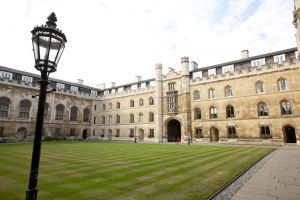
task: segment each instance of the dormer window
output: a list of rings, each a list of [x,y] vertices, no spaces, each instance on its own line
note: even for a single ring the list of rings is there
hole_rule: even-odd
[[[91,95],[97,96],[97,91],[93,90],[91,90]]]
[[[251,62],[251,67],[259,67],[263,65],[265,65],[265,58],[261,58],[263,59],[259,59],[253,60]]]
[[[202,78],[202,71],[196,71],[198,72],[194,72],[193,75],[193,79],[198,78]]]
[[[131,88],[132,90],[136,90],[138,87],[138,85],[136,84],[134,85],[132,85]]]
[[[228,66],[223,66],[222,69],[222,73],[225,74],[227,72],[233,72],[234,70],[234,65],[226,65]]]
[[[60,83],[56,83],[56,88],[60,90],[63,90],[65,88],[65,84]]]
[[[32,83],[33,79],[32,77],[22,75],[22,82],[28,83]]]
[[[109,90],[105,90],[104,93],[104,95],[108,95],[109,94]]]
[[[72,92],[78,92],[78,87],[74,86],[71,86],[70,89]]]
[[[282,62],[286,61],[285,54],[280,54],[282,55],[278,55],[274,56],[274,62],[280,64],[282,64]]]
[[[214,69],[209,69],[208,72],[208,76],[215,76],[216,74],[216,68],[212,68]]]
[[[0,71],[0,78],[5,78],[11,80],[12,80],[12,73],[3,71]]]

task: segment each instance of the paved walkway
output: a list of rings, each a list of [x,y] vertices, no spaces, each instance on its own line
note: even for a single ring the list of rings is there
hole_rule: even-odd
[[[271,154],[271,156],[267,162],[257,171],[233,197],[232,200],[300,200],[300,146],[292,145],[288,145],[280,148]]]

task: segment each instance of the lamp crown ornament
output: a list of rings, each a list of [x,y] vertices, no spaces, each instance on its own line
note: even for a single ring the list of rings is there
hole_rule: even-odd
[[[54,12],[52,12],[48,17],[47,19],[49,20],[45,23],[50,27],[56,28],[56,26],[57,26],[55,22],[57,21],[57,18]]]

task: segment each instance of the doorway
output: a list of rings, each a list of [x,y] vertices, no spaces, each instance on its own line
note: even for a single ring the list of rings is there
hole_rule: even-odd
[[[285,140],[286,143],[295,143],[297,142],[296,138],[295,129],[294,127],[287,125],[289,126],[285,126],[284,128]]]
[[[180,122],[174,119],[173,119],[169,121],[167,125],[167,132],[168,142],[177,142],[177,138],[180,137],[181,139],[181,126]]]
[[[220,141],[219,140],[219,132],[217,128],[213,127],[212,127],[210,131],[210,138],[212,142]]]
[[[82,135],[82,137],[84,140],[87,139],[88,134],[87,133],[87,129],[84,129]]]

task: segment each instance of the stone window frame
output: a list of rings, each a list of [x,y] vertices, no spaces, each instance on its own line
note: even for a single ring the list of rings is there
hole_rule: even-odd
[[[0,118],[8,118],[9,110],[10,110],[11,102],[10,98],[3,96],[4,97],[0,97]]]

